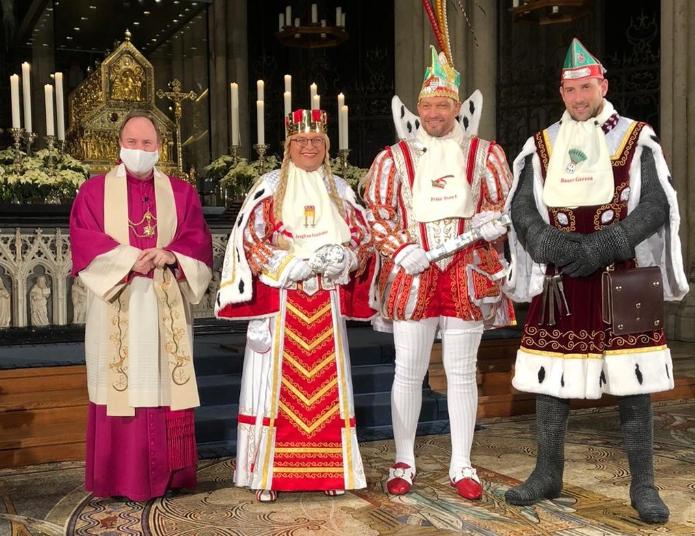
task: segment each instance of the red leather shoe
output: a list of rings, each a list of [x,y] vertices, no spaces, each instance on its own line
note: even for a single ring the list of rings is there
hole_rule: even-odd
[[[460,469],[452,480],[451,485],[457,489],[457,493],[462,497],[469,500],[477,500],[481,499],[483,490],[482,485],[476,473],[475,469],[469,467]]]
[[[387,481],[387,490],[389,494],[396,495],[405,495],[412,489],[415,473],[414,469],[410,466],[402,462],[396,462],[389,470],[389,477]]]

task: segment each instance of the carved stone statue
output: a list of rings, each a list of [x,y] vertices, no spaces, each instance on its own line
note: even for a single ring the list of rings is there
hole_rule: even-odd
[[[31,325],[36,326],[45,326],[49,325],[48,312],[48,299],[51,293],[51,291],[47,283],[46,277],[43,275],[39,275],[36,280],[30,291],[30,307]]]
[[[5,328],[10,326],[11,318],[11,295],[10,291],[6,287],[4,281],[0,280],[0,328]]]
[[[71,293],[73,309],[73,315],[72,324],[84,324],[86,316],[86,309],[87,293],[86,288],[79,277],[74,280],[71,290]]]
[[[220,276],[218,272],[213,270],[212,278],[209,284],[207,295],[207,303],[208,309],[214,309],[216,299],[220,284]]]

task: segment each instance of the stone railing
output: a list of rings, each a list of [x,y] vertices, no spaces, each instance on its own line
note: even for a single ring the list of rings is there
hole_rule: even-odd
[[[13,232],[0,229],[0,329],[17,327],[63,325],[84,323],[87,291],[82,283],[70,275],[72,265],[68,232],[66,228],[57,227],[45,231],[40,228],[30,229],[17,228]],[[213,231],[214,275],[207,292],[201,303],[193,307],[193,316],[203,318],[212,316],[215,297],[219,284],[219,276],[228,235],[227,231]]]

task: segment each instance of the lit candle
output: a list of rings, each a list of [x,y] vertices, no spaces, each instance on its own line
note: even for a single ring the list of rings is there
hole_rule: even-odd
[[[310,105],[313,104],[313,100],[314,98],[317,94],[317,87],[316,83],[312,83],[310,86]]]
[[[264,132],[264,102],[260,100],[256,100],[257,112],[257,140],[258,145],[265,145]]]
[[[279,16],[279,31],[282,32],[284,28],[285,24],[285,17],[284,13],[280,13]]]
[[[47,136],[55,136],[54,119],[53,90],[53,86],[51,84],[47,84],[44,86],[45,94],[45,102],[46,124],[46,132]]]
[[[16,73],[10,76],[11,86],[11,95],[12,117],[12,128],[18,129],[21,128],[20,114],[19,93],[19,77]]]
[[[339,5],[337,8],[336,6],[336,26],[340,26],[342,21],[342,9]]]
[[[65,139],[64,106],[63,81],[63,74],[60,72],[56,72],[54,76],[55,84],[56,112],[56,116],[57,138],[64,141]]]
[[[318,4],[314,3],[311,6],[311,20],[312,24],[317,24],[318,22],[318,10],[317,5]]]
[[[291,75],[287,74],[285,75],[284,76],[284,85],[285,89],[283,90],[286,92],[290,92],[291,94],[292,88],[291,90],[292,79]]]
[[[343,116],[343,138],[344,148],[347,149],[349,148],[348,129],[348,106],[344,105],[341,109],[341,113]]]
[[[292,18],[292,10],[290,5],[287,5],[285,9],[285,21],[287,26],[291,26]]]
[[[230,83],[231,91],[231,114],[232,136],[232,146],[239,146],[239,108],[238,83]]]
[[[339,134],[339,149],[345,149],[343,131],[344,127],[343,120],[343,116],[342,109],[344,105],[344,97],[343,93],[339,93],[337,97],[338,122],[339,122],[338,128]]]
[[[320,110],[320,96],[317,94],[312,97],[312,101],[311,106],[312,110]]]
[[[32,132],[31,101],[30,76],[30,65],[27,61],[22,64],[23,102],[24,100],[24,123],[26,132]]]
[[[284,114],[287,115],[292,112],[291,111],[291,92],[287,91],[286,90],[283,94],[284,102]]]
[[[257,100],[262,101],[264,101],[264,81],[262,80],[258,80],[257,83]]]

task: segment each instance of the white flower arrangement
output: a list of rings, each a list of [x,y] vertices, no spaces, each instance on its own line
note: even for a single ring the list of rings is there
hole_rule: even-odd
[[[20,152],[18,166],[15,162],[16,153],[13,149],[0,150],[0,202],[22,204],[26,203],[51,204],[69,203],[76,194],[80,186],[89,176],[88,168],[74,158],[68,155],[58,155],[55,151],[51,153],[46,149],[40,150],[30,155]]]

